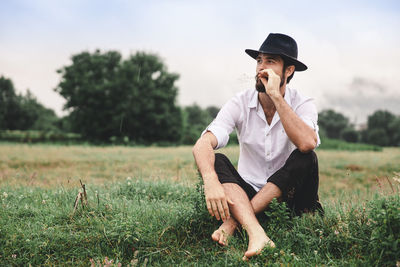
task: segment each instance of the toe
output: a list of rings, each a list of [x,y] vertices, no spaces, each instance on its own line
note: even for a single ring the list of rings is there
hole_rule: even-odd
[[[276,247],[273,241],[271,240],[270,239],[267,243],[267,245],[271,247],[271,248],[275,248]]]
[[[214,241],[219,242],[220,238],[220,233],[217,231],[216,231],[211,235],[213,236],[211,236]]]
[[[219,244],[220,244],[224,246],[227,244],[227,237],[223,234],[220,235]]]
[[[245,256],[248,258],[250,258],[259,254],[260,254],[263,248],[261,248],[257,249],[248,250],[245,252]]]
[[[247,251],[246,250],[245,255],[244,257],[249,258],[256,255],[257,253],[257,251]]]

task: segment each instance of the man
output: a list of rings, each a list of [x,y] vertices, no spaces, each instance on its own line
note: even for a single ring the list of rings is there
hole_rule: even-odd
[[[318,201],[318,163],[313,149],[319,145],[317,118],[317,111],[311,98],[305,97],[293,89],[286,87],[295,71],[304,71],[308,67],[297,59],[298,51],[296,41],[287,35],[270,33],[259,50],[245,49],[246,53],[257,61],[255,90],[251,89],[238,94],[223,106],[215,119],[206,129],[193,148],[193,154],[199,170],[204,181],[204,191],[208,212],[218,220],[222,219],[223,223],[212,235],[212,239],[224,246],[229,236],[233,235],[236,228],[240,225],[246,230],[249,236],[249,243],[243,259],[249,258],[260,253],[265,246],[275,246],[261,226],[256,216],[264,211],[273,198],[283,201],[298,215],[304,212],[312,212],[322,208]],[[234,127],[236,128],[240,145],[240,154],[237,172],[226,156],[219,154],[214,154],[214,150],[225,146]]]

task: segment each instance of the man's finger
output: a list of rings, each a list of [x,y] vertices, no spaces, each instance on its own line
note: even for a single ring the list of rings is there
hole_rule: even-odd
[[[275,78],[280,78],[279,75],[278,75],[271,69],[268,69],[264,70],[268,73],[268,77]]]
[[[222,203],[221,202],[223,201],[219,201],[217,202],[218,208],[218,209],[220,216],[223,221],[227,220],[226,219],[225,211]]]
[[[214,213],[213,213],[210,201],[206,200],[208,201],[206,201],[207,209],[212,217],[213,215],[214,217]]]
[[[264,69],[263,72],[268,74],[269,77],[269,75],[273,75],[276,73],[271,69]]]
[[[233,201],[229,198],[227,198],[227,201],[229,205],[235,205]]]
[[[259,72],[259,73],[267,76],[269,75],[268,69],[264,69]]]
[[[217,220],[220,220],[220,216],[219,216],[217,204],[216,205],[215,201],[212,201],[211,203],[213,212],[215,217],[216,217]]]
[[[225,219],[229,219],[230,217],[229,207],[228,206],[227,201],[223,201],[223,207],[225,215],[226,216]]]

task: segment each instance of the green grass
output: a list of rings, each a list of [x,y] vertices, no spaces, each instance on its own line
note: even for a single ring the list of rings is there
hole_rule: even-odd
[[[376,195],[369,202],[341,203],[325,205],[326,216],[310,215],[289,219],[290,215],[283,204],[273,202],[267,214],[269,218],[263,225],[270,237],[275,241],[277,248],[264,250],[262,254],[247,262],[240,260],[247,245],[245,232],[238,232],[230,241],[228,247],[223,248],[211,241],[210,234],[219,224],[207,214],[201,190],[168,182],[151,182],[127,180],[127,181],[101,187],[88,186],[88,207],[84,208],[80,205],[77,211],[73,214],[73,203],[78,190],[74,189],[3,188],[1,192],[0,225],[0,265],[89,265],[91,260],[95,262],[104,262],[106,257],[114,263],[131,264],[137,262],[139,266],[146,262],[150,266],[169,266],[173,265],[188,266],[252,266],[268,264],[272,266],[290,265],[297,266],[329,265],[334,266],[393,266],[400,256],[399,246],[400,236],[400,199],[398,193],[384,196]]]
[[[50,143],[48,142],[56,143],[54,142],[66,144],[78,143],[82,143],[82,139],[79,134],[71,133],[66,133],[50,131],[42,131],[30,130],[26,131],[14,130],[2,130],[0,133],[0,140],[4,142],[4,141],[26,143]]]
[[[269,220],[263,223],[264,229],[277,245],[276,249],[263,251],[262,255],[247,262],[240,261],[247,246],[246,233],[238,232],[225,249],[211,242],[210,235],[220,224],[207,214],[202,195],[196,188],[198,178],[190,147],[114,147],[8,144],[2,143],[0,149],[0,266],[15,265],[90,265],[92,260],[98,266],[107,259],[116,263],[155,266],[261,266],[265,265],[316,266],[393,266],[399,261],[400,205],[399,194],[400,148],[385,148],[381,151],[361,151],[317,150],[320,167],[320,199],[326,211],[325,217],[307,215],[289,220],[284,206],[274,203],[268,212]],[[80,187],[79,178],[87,185],[89,206],[84,209],[80,206],[73,215],[73,204]],[[237,162],[238,146],[231,146],[222,150],[233,162]]]
[[[190,146],[174,147],[140,147],[108,146],[104,147],[94,146],[80,146],[76,145],[66,146],[46,144],[16,144],[0,143],[0,186],[22,186],[49,188],[59,187],[70,188],[79,185],[79,178],[88,184],[101,185],[105,183],[123,181],[128,177],[150,181],[170,181],[193,187],[197,182],[197,170],[194,163]],[[389,188],[386,178],[391,178],[394,172],[400,172],[400,148],[385,148],[381,151],[350,151],[317,149],[316,152],[319,158],[320,180],[320,196],[323,202],[336,199],[336,193],[360,191],[361,200],[367,200],[379,189],[377,181],[378,179],[384,187]],[[219,151],[226,154],[233,163],[237,163],[239,155],[239,146],[230,146]]]
[[[319,149],[336,150],[358,151],[382,151],[382,147],[374,145],[369,144],[357,143],[352,143],[341,140],[331,139],[327,138],[323,138],[320,145]]]

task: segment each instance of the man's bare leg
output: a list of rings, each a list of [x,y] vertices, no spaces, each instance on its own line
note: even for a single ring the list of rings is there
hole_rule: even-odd
[[[263,211],[267,208],[269,204],[274,198],[278,198],[282,195],[282,191],[279,188],[279,187],[272,183],[268,183],[258,191],[256,195],[252,198],[251,203],[255,214],[257,214]]]
[[[249,258],[261,252],[262,249],[267,245],[274,247],[274,243],[269,238],[266,234],[264,230],[259,223],[257,219],[252,205],[243,189],[239,185],[232,183],[223,184],[225,191],[226,195],[236,204],[229,207],[233,216],[242,226],[247,232],[249,236],[249,243],[247,251],[245,253],[245,257]],[[257,209],[262,209],[260,204],[262,200],[267,199],[264,195],[261,200],[259,197],[256,202],[259,207]],[[271,192],[263,190],[263,194],[268,195],[268,197],[272,199],[277,196],[271,197]],[[264,202],[262,206],[266,206],[269,204]]]
[[[273,198],[277,198],[281,196],[281,191],[276,185],[271,183],[267,183],[253,198],[250,202],[253,209],[253,213],[257,214],[265,210]],[[232,217],[225,221],[212,235],[212,239],[217,242],[218,242],[222,245],[226,245],[227,238],[232,235],[238,226],[238,222]],[[247,252],[247,257],[253,256],[262,250],[257,251],[257,250],[250,249],[250,242],[249,244],[249,248]],[[247,196],[243,190],[241,190],[245,195],[246,199],[248,200]],[[227,188],[224,187],[227,195]]]

